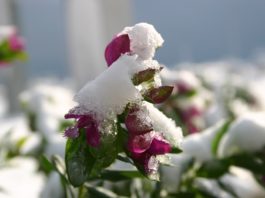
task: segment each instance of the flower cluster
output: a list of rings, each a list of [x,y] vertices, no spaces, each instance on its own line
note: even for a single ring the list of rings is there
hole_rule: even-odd
[[[185,128],[187,133],[195,133],[200,131],[205,128],[204,117],[203,117],[212,99],[212,97],[210,93],[207,89],[203,87],[199,79],[191,72],[183,70],[177,71],[171,71],[166,69],[162,71],[162,77],[163,81],[168,82],[174,84],[174,90],[172,96],[166,103],[161,106],[161,108],[164,112],[175,120]]]
[[[25,60],[26,58],[26,54],[24,50],[25,50],[24,41],[18,34],[16,28],[12,26],[3,26],[1,27],[0,28],[0,67],[8,65],[11,62],[15,60]]]
[[[87,146],[99,151],[103,148],[106,148],[107,137],[119,136],[120,131],[125,131],[126,138],[122,140],[119,144],[123,145],[123,149],[117,152],[125,152],[131,158],[138,169],[150,178],[157,179],[157,173],[159,162],[164,161],[163,156],[171,151],[172,147],[178,147],[182,134],[181,129],[176,126],[173,120],[169,119],[161,112],[154,107],[151,103],[156,104],[164,102],[171,94],[173,87],[169,86],[162,86],[159,73],[162,68],[157,61],[153,60],[155,50],[162,45],[163,39],[153,26],[145,23],[141,23],[131,27],[127,27],[112,40],[107,46],[105,52],[105,58],[109,68],[106,70],[95,79],[84,86],[75,97],[78,106],[72,109],[65,116],[66,119],[75,119],[77,124],[66,129],[65,136],[74,141],[79,138],[81,134],[85,134]],[[103,154],[108,156],[108,153]]]

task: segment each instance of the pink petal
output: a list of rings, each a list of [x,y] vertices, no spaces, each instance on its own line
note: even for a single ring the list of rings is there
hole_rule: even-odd
[[[150,147],[147,152],[151,154],[152,155],[159,155],[163,154],[168,153],[171,151],[171,147],[170,144],[164,141],[156,139],[157,138],[154,138],[151,143]]]
[[[76,127],[69,127],[71,128],[67,128],[65,131],[64,136],[70,138],[77,138],[79,135],[79,129]]]
[[[9,45],[12,51],[23,51],[25,47],[24,46],[24,42],[22,38],[17,36],[18,35],[14,34],[10,36],[8,42],[9,40]]]
[[[134,107],[130,109],[125,119],[125,125],[129,132],[132,136],[144,134],[153,130],[153,127],[150,119],[145,118],[145,114],[148,114],[148,112],[143,112],[146,110],[142,109],[139,109],[138,107]]]
[[[153,137],[149,134],[144,134],[146,135],[138,135],[133,137],[129,137],[128,146],[128,150],[132,152],[133,154],[137,154],[142,153],[149,149],[150,146],[152,142]]]
[[[114,62],[123,54],[130,52],[130,40],[128,35],[126,34],[125,34],[114,38],[107,46],[105,50],[105,58],[108,66],[109,66]]]
[[[93,118],[91,116],[87,115],[83,115],[78,119],[77,126],[79,128],[83,128],[87,126],[93,122]]]
[[[87,128],[86,126],[86,139],[88,144],[93,147],[98,147],[100,143],[100,134],[98,130],[98,126],[94,123],[90,124]]]

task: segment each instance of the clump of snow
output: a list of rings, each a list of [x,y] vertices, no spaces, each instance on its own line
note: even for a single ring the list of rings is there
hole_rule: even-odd
[[[153,126],[155,131],[160,132],[164,135],[165,139],[170,142],[171,145],[178,147],[180,147],[180,144],[182,140],[183,136],[181,128],[176,126],[175,122],[171,119],[167,117],[159,110],[152,104],[148,102],[144,101],[143,104],[147,109],[150,117],[153,122]]]
[[[165,67],[164,67],[162,71],[161,72],[161,77],[165,83],[172,84],[183,84],[187,86],[192,89],[196,89],[200,87],[201,85],[201,84],[198,78],[191,72],[187,70],[171,70]]]
[[[48,145],[46,147],[44,152],[48,157],[52,157],[54,155],[58,155],[64,158],[65,152],[65,150],[66,138],[65,138],[60,134],[54,134],[56,135],[52,135],[49,139]]]
[[[18,157],[13,159],[9,162],[8,167],[3,166],[0,170],[0,188],[1,186],[0,195],[1,198],[13,198],[22,197],[33,198],[40,197],[41,192],[45,184],[45,176],[37,172],[38,166],[37,162],[33,159],[29,158],[22,158]]]
[[[224,121],[220,121],[215,125],[199,133],[189,135],[184,138],[181,145],[182,147],[183,153],[187,154],[195,158],[199,161],[205,161],[210,160],[214,158],[212,151],[212,142],[216,135],[220,129],[224,124]]]
[[[137,88],[133,85],[132,80],[132,71],[134,71],[141,66],[135,59],[135,56],[131,56],[123,55],[106,70],[102,73],[95,79],[87,83],[77,94],[74,99],[78,102],[81,107],[85,109],[86,113],[95,113],[99,116],[105,118],[103,117],[114,115],[121,114],[126,106],[130,102],[135,103],[141,100],[142,98],[141,94]]]
[[[63,120],[65,112],[75,104],[72,100],[73,94],[72,90],[61,85],[55,84],[55,82],[50,83],[40,82],[35,84],[30,88],[20,94],[20,101],[24,109],[27,113],[31,113],[35,114],[36,118],[36,126],[38,131],[42,132],[44,136],[48,139],[52,135],[58,132],[58,130],[61,120]]]
[[[128,34],[130,41],[130,49],[133,53],[138,55],[141,59],[150,59],[154,57],[155,52],[156,48],[161,47],[164,41],[160,34],[156,31],[153,25],[145,23],[139,23],[134,26],[130,27],[126,27],[119,35]]]
[[[194,183],[197,187],[205,192],[210,193],[208,194],[215,196],[213,197],[224,198],[234,198],[234,196],[227,192],[223,189],[220,186],[217,181],[213,179],[201,178],[196,178]]]
[[[232,190],[238,197],[243,198],[261,198],[265,197],[265,191],[263,187],[258,183],[251,172],[245,169],[237,167],[232,166],[231,168],[230,166],[230,173],[232,174],[225,174],[220,180],[224,185]]]
[[[64,191],[63,193],[63,188],[61,184],[61,179],[59,174],[55,172],[52,172],[49,176],[47,180],[46,184],[43,189],[41,194],[41,198],[52,198],[50,197],[56,198],[63,197]]]
[[[169,192],[175,192],[177,188],[178,189],[181,179],[182,176],[191,160],[191,158],[190,156],[183,153],[179,153],[181,154],[167,154],[167,156],[169,156],[171,164],[171,166],[162,166],[161,169],[162,173],[161,176],[161,181],[164,188]]]
[[[250,114],[246,114],[239,118],[233,123],[228,131],[224,136],[221,141],[218,150],[218,155],[221,157],[229,156],[240,152],[241,151],[253,152],[257,151],[261,149],[265,146],[265,113],[248,113]]]

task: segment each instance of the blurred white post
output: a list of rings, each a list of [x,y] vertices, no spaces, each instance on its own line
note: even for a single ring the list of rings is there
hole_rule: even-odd
[[[78,89],[89,80],[93,79],[104,70],[107,68],[104,57],[104,50],[106,45],[114,35],[124,27],[130,25],[131,13],[130,11],[129,0],[114,0],[116,1],[108,0],[68,0],[66,7],[66,18],[67,26],[68,46],[70,59],[71,71]]]
[[[1,75],[4,80],[7,87],[7,94],[9,105],[9,111],[13,113],[17,111],[18,110],[20,105],[19,106],[18,96],[21,91],[25,88],[25,81],[26,79],[24,73],[25,75],[25,69],[22,64],[18,63],[8,68],[1,68]],[[16,5],[14,1],[12,0],[0,0],[0,25],[14,25],[18,26],[18,22],[16,14]],[[19,31],[19,26],[18,29]]]

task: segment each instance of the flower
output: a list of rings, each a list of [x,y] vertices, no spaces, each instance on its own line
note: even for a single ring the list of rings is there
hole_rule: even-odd
[[[15,52],[23,51],[25,47],[24,44],[24,40],[15,33],[14,33],[8,38],[8,42],[11,50]]]
[[[107,46],[105,50],[105,57],[108,67],[119,58],[122,54],[129,53],[132,55],[136,54],[140,59],[144,60],[148,60],[154,58],[155,50],[162,45],[164,41],[160,34],[158,33],[152,25],[145,23],[139,23],[131,27],[127,27],[112,40]]]
[[[154,132],[143,135],[135,136],[131,138],[130,139],[128,143],[128,149],[130,150],[132,159],[134,160],[136,164],[142,168],[147,175],[156,173],[159,164],[159,160],[155,157],[158,155],[163,155],[170,152],[171,151],[171,147],[169,143],[165,140],[163,138],[159,133]]]
[[[105,58],[108,66],[109,66],[114,62],[123,54],[130,52],[130,42],[128,34],[123,34],[125,35],[116,36],[108,45],[105,50]]]
[[[75,109],[71,109],[69,113],[65,115],[65,119],[72,119],[72,118],[76,119],[77,122],[76,122],[75,126],[67,128],[65,131],[64,135],[69,138],[77,138],[79,135],[81,129],[84,129],[86,134],[86,138],[87,144],[88,144],[93,147],[98,147],[100,144],[100,134],[98,128],[98,124],[96,120],[90,115],[85,115],[75,114],[73,113]]]
[[[152,120],[150,119],[148,110],[143,107],[134,105],[131,109],[129,109],[128,113],[125,119],[125,125],[128,131],[128,139],[127,148],[130,153],[132,158],[137,165],[148,175],[156,174],[159,164],[159,160],[155,157],[158,155],[163,155],[171,151],[171,147],[169,143],[165,140],[161,133],[157,132],[153,130]]]

